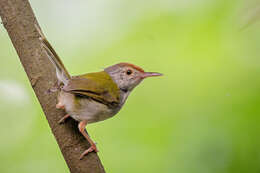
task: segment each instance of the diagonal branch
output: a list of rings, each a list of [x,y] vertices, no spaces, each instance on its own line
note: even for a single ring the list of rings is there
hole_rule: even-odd
[[[40,45],[39,34],[36,30],[34,24],[37,22],[28,0],[0,0],[0,15],[3,23],[15,48],[30,81],[36,95],[41,105],[53,133],[69,168],[72,173],[103,173],[105,172],[99,158],[96,153],[91,153],[82,160],[78,160],[81,153],[90,146],[89,145],[82,135],[77,131],[77,124],[75,121],[71,120],[62,125],[58,125],[58,120],[63,117],[65,112],[59,111],[55,109],[56,99],[56,94],[54,93],[47,94],[48,89],[54,85],[56,81],[55,71],[42,49]]]

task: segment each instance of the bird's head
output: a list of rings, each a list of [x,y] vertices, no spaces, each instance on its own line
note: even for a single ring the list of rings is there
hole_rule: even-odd
[[[146,72],[141,68],[135,65],[128,63],[119,63],[106,68],[105,67],[105,72],[107,72],[111,77],[115,83],[116,83],[120,90],[127,92],[131,91],[144,79],[150,77],[158,76],[162,76],[162,74],[161,73],[151,72]]]

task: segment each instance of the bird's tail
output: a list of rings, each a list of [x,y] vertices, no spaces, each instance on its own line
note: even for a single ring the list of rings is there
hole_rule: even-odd
[[[44,35],[41,30],[36,23],[35,26],[37,30],[40,35],[40,39],[42,47],[44,48],[49,59],[52,63],[56,69],[56,74],[59,81],[60,82],[62,82],[65,86],[71,78],[70,74],[69,74],[61,60],[53,48]]]

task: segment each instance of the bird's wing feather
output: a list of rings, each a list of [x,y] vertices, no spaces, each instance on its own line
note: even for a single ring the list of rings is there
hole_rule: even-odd
[[[104,72],[91,73],[79,76],[71,77],[73,78],[69,80],[68,84],[63,87],[63,91],[69,92],[80,95],[86,96],[92,98],[92,99],[103,103],[108,105],[111,104],[118,104],[119,102],[119,90],[116,84],[107,73],[103,71]]]

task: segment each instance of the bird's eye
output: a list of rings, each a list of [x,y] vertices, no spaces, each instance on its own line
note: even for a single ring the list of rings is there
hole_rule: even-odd
[[[126,73],[127,75],[131,75],[132,74],[132,70],[127,70]]]

